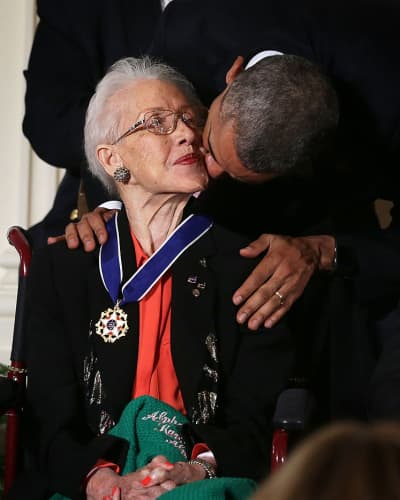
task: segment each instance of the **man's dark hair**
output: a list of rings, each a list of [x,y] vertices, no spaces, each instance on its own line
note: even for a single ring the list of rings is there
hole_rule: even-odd
[[[331,144],[337,126],[339,115],[337,97],[331,83],[316,65],[301,57],[290,55],[279,55],[265,58],[235,78],[224,97],[221,108],[221,117],[224,122],[232,120],[236,136],[235,141],[239,158],[246,167],[255,172],[266,172],[281,175],[307,173],[312,164]]]

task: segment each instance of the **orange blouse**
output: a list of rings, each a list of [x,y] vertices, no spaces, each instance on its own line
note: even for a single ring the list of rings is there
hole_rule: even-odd
[[[171,308],[172,286],[172,276],[169,270],[153,287],[139,303],[139,342],[138,357],[133,392],[133,399],[142,395],[150,395],[170,405],[186,415],[184,404],[172,358],[171,349]],[[131,232],[135,250],[137,267],[141,266],[148,258],[133,233]]]

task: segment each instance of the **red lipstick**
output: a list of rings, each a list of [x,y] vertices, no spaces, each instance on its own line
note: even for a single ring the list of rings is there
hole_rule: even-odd
[[[194,153],[190,153],[178,158],[179,159],[175,160],[174,165],[178,164],[185,165],[190,165],[198,162],[199,161],[199,157],[198,155]]]

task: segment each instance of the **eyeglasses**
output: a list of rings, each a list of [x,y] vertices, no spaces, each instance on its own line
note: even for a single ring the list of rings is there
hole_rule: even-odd
[[[122,140],[122,139],[139,130],[144,129],[157,135],[167,135],[172,133],[176,130],[178,119],[181,119],[184,124],[193,129],[199,128],[203,128],[206,118],[206,110],[199,109],[198,112],[190,111],[176,112],[165,109],[161,109],[157,110],[153,110],[145,113],[142,119],[138,121],[112,143],[113,146]]]

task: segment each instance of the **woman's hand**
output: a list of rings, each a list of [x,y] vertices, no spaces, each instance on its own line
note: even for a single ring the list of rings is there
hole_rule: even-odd
[[[256,330],[264,323],[265,327],[270,328],[281,319],[301,295],[313,274],[317,270],[332,270],[335,253],[335,239],[331,236],[312,236],[295,238],[277,235],[265,234],[240,251],[243,257],[253,258],[268,250],[268,252],[246,280],[233,296],[233,302],[241,307],[237,313],[237,322],[242,323],[248,322],[249,329]]]
[[[206,473],[203,467],[198,464],[192,464],[185,462],[175,462],[169,470],[164,467],[155,467],[141,483],[147,487],[151,487],[157,484],[164,484],[168,481],[172,481],[176,485],[180,485],[207,478],[206,477]]]
[[[103,500],[105,497],[108,500],[119,500],[120,498],[124,500],[152,500],[157,498],[168,491],[176,487],[176,483],[167,476],[162,474],[162,471],[167,472],[173,469],[174,465],[167,461],[165,457],[161,456],[157,456],[146,466],[134,472],[121,476],[117,475],[111,468],[104,468],[100,469],[93,474],[87,483],[86,492],[88,500]],[[155,471],[159,471],[154,474],[158,479],[143,481]]]

